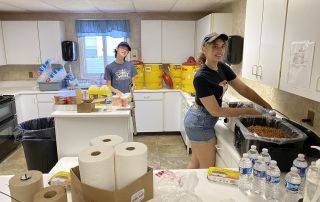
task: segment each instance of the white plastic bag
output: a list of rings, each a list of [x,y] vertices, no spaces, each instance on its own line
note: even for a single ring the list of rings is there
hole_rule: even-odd
[[[38,77],[37,82],[47,82],[49,78],[51,71],[52,73],[51,63],[50,59],[47,59],[44,64],[41,64],[37,72]]]

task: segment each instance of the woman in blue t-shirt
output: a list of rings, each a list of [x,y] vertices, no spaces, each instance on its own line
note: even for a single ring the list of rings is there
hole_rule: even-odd
[[[229,85],[235,89],[240,94],[250,100],[268,109],[272,109],[273,108],[252,89],[242,82],[236,75],[229,66],[221,62],[224,54],[228,37],[227,35],[223,34],[212,33],[204,37],[202,43],[201,54],[198,61],[203,64],[200,69],[196,74],[194,78],[193,83],[196,92],[195,103],[186,114],[184,122],[187,135],[191,143],[192,153],[192,158],[187,168],[207,168],[215,165],[215,161],[216,151],[215,147],[216,143],[216,137],[214,127],[219,117],[235,117],[246,114],[249,115],[260,115],[259,112],[252,108],[225,108],[221,107],[222,102],[222,98]]]
[[[121,96],[122,94],[130,92],[131,88],[133,88],[135,84],[134,81],[134,77],[137,73],[135,66],[130,62],[126,61],[125,59],[131,49],[131,48],[127,42],[120,42],[115,50],[115,61],[106,66],[105,71],[104,77],[106,81],[107,86],[110,88],[113,93],[118,95]]]

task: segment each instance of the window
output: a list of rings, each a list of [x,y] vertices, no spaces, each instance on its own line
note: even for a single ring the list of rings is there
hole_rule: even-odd
[[[106,65],[112,63],[115,59],[115,55],[114,50],[121,41],[127,41],[127,38],[122,37],[120,38],[115,38],[108,36],[87,36],[78,38],[79,40],[80,62],[81,78],[87,79],[94,78],[100,78],[104,71]]]

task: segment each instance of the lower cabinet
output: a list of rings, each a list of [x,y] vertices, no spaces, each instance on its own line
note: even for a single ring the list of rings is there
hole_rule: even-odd
[[[55,93],[45,93],[41,94],[21,94],[16,96],[15,98],[17,115],[18,119],[18,123],[20,123],[28,120],[40,118],[45,117],[50,117],[52,112],[54,111],[54,97]]]
[[[220,141],[218,137],[217,139],[216,150],[216,161],[215,165],[216,167],[229,168],[238,168],[238,160],[235,159],[232,154],[232,151],[230,151],[230,147],[227,146],[228,143]],[[224,134],[227,135],[229,134]]]
[[[38,118],[38,113],[37,98],[36,94],[21,94],[15,97],[16,108],[18,121],[18,123],[20,123],[31,119],[35,119]]]
[[[160,93],[136,93],[134,94],[135,104],[135,113],[137,132],[162,132],[163,130],[163,94],[162,92]]]

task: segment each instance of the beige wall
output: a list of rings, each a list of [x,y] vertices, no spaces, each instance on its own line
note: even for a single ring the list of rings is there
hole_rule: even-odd
[[[306,118],[307,114],[307,110],[310,109],[315,112],[315,118],[313,128],[307,125],[303,125],[312,130],[320,136],[320,103],[315,101],[310,100],[278,89],[272,88],[268,86],[260,84],[256,82],[241,78],[244,82],[252,88],[260,95],[271,104],[273,108],[278,110],[286,115],[291,119],[299,123],[301,122],[301,119]],[[235,2],[232,6],[233,18],[233,34],[238,35],[244,36],[245,12],[246,0],[240,0]],[[233,68],[237,73],[240,78],[241,76],[241,72],[242,64],[233,66]],[[240,98],[241,97],[238,93],[231,89],[228,93],[229,93]]]
[[[141,38],[140,28],[141,30],[141,20],[195,20],[199,19],[209,13],[175,13],[177,14],[169,13],[130,13],[126,14],[112,13],[75,13],[71,14],[67,13],[0,13],[0,21],[11,20],[55,20],[64,21],[66,30],[66,40],[77,41],[75,30],[75,19],[126,19],[130,20],[130,27],[131,31],[130,42],[131,47],[140,50]],[[29,78],[29,72],[36,74],[37,69],[39,65],[8,65],[6,66],[0,66],[0,81],[11,80],[33,80],[36,78]],[[73,64],[73,70],[76,76],[79,78],[80,72],[79,65],[78,61]]]

